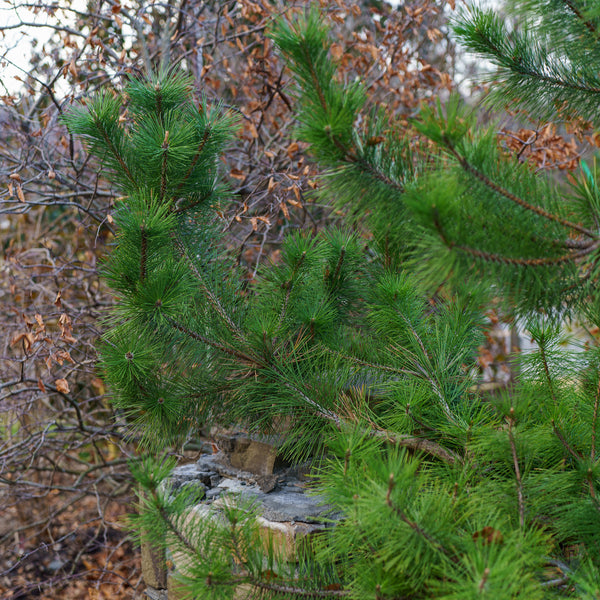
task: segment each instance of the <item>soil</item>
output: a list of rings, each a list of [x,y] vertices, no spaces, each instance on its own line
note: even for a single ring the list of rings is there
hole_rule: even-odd
[[[8,600],[123,600],[143,597],[139,550],[131,541],[123,524],[126,509],[124,503],[113,503],[105,513],[103,518],[98,517],[98,507],[92,497],[77,504],[72,511],[65,512],[53,523],[51,531],[47,531],[45,536],[40,535],[24,538],[16,533],[13,541],[0,557],[0,598]],[[10,508],[2,513],[4,525],[20,522],[16,508]]]

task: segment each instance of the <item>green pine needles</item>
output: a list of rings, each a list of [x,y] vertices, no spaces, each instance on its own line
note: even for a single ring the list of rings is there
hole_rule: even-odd
[[[87,105],[73,109],[66,118],[70,131],[83,137],[89,149],[101,162],[103,170],[120,188],[125,197],[119,201],[115,215],[118,232],[117,243],[104,269],[107,280],[120,299],[108,322],[102,351],[103,367],[112,389],[115,405],[123,410],[144,442],[183,440],[187,433],[185,422],[196,422],[206,405],[193,399],[213,392],[219,385],[212,382],[194,384],[189,370],[206,370],[211,350],[198,348],[193,340],[180,334],[181,329],[205,310],[201,303],[206,280],[217,288],[219,296],[228,297],[234,293],[223,278],[224,262],[213,240],[216,229],[215,214],[227,194],[218,173],[218,158],[235,134],[236,119],[218,107],[194,104],[191,95],[191,82],[181,75],[161,73],[143,81],[132,79],[125,89],[123,98],[107,93],[100,94]],[[193,274],[201,272],[203,277],[199,280]]]
[[[227,504],[223,520],[199,528],[183,516],[191,491],[173,492],[164,482],[173,463],[147,459],[133,467],[144,492],[138,530],[186,559],[183,580],[192,598],[233,598],[242,588],[249,598],[497,599],[600,598],[600,475],[598,418],[600,411],[600,346],[593,336],[578,351],[565,344],[561,319],[576,315],[589,329],[600,326],[597,284],[600,194],[595,170],[585,165],[568,187],[500,150],[494,126],[483,129],[457,99],[422,110],[410,134],[380,108],[371,106],[360,84],[343,85],[328,52],[327,29],[315,10],[302,19],[280,23],[272,35],[297,79],[299,134],[324,169],[321,197],[335,199],[359,228],[357,234],[328,229],[313,237],[301,232],[286,237],[278,263],[262,267],[252,285],[243,287],[219,233],[215,214],[228,193],[218,171],[218,157],[235,138],[235,121],[228,112],[193,102],[190,83],[183,75],[163,73],[129,83],[122,97],[105,94],[68,114],[69,130],[82,136],[123,195],[115,216],[119,234],[104,270],[117,298],[104,338],[101,362],[115,400],[142,443],[154,452],[183,442],[208,423],[237,424],[265,434],[286,423],[282,453],[294,460],[314,459],[314,486],[343,518],[301,553],[300,564],[291,566],[272,549],[257,543],[257,523],[252,507]],[[490,56],[500,67],[496,99],[518,102],[539,117],[582,117],[595,124],[598,13],[584,2],[517,3],[529,26],[512,33],[492,13],[466,12],[454,27],[468,47]],[[518,359],[518,378],[510,389],[488,396],[478,386],[477,354],[485,329],[484,315],[492,300],[526,323],[537,348]],[[558,29],[564,25],[573,34],[558,43]]]
[[[600,248],[598,201],[600,192],[593,174],[585,165],[569,191],[555,180],[535,173],[531,166],[504,153],[497,142],[497,126],[477,127],[475,114],[455,96],[444,106],[424,106],[412,125],[435,146],[434,152],[415,154],[409,139],[392,119],[376,109],[364,110],[366,97],[355,85],[348,90],[331,76],[332,60],[321,50],[316,50],[317,31],[325,32],[316,13],[310,14],[304,24],[281,25],[275,38],[290,62],[299,86],[299,135],[310,144],[317,161],[329,168],[322,194],[335,199],[358,222],[367,219],[382,253],[393,253],[388,262],[403,258],[432,291],[443,283],[461,287],[467,274],[473,282],[481,279],[494,294],[508,300],[506,311],[525,315],[538,310],[562,314],[589,309],[590,299],[595,307],[598,297],[594,292]],[[508,57],[536,50],[506,30],[496,15],[475,9],[456,24],[457,33],[469,47],[500,64],[499,82],[488,99],[514,103],[531,110],[534,120],[550,116],[595,122],[600,87],[595,88],[594,103],[583,99],[579,89],[553,75],[552,82],[542,76],[550,67],[515,74]],[[559,3],[547,3],[587,30],[579,15]],[[563,40],[552,53],[546,48],[538,54],[550,62],[566,46]],[[541,25],[526,35],[546,41],[547,30]],[[592,65],[589,74],[581,75],[579,66],[572,69],[591,82],[596,75]],[[574,65],[560,54],[561,70]],[[497,53],[502,52],[502,61],[483,44],[482,39]],[[550,8],[538,8],[549,19]],[[590,38],[588,34],[577,39],[577,45]],[[534,87],[546,85],[544,95]],[[520,11],[520,23],[529,23]],[[556,36],[564,34],[557,24]],[[534,59],[517,58],[528,64]],[[532,21],[538,15],[527,13]],[[563,17],[555,15],[556,25]],[[592,45],[590,55],[598,50]]]

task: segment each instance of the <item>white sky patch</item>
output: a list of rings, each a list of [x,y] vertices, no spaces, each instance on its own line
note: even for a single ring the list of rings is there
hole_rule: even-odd
[[[54,16],[45,10],[20,6],[15,9],[13,0],[6,0],[0,6],[0,95],[7,94],[13,94],[23,89],[23,83],[31,72],[31,60],[34,50],[41,51],[42,47],[57,33],[54,27],[61,26],[76,28],[76,17],[74,13],[63,11],[58,1],[54,4],[56,8]],[[70,3],[69,8],[86,12],[86,0],[77,0]]]

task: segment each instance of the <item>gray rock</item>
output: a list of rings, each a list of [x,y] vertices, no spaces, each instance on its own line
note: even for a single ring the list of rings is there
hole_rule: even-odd
[[[216,487],[206,491],[206,500],[213,500],[221,495],[223,491],[221,488]]]
[[[216,471],[213,469],[205,469],[197,463],[190,464],[184,465],[175,468],[170,477],[171,484],[175,490],[183,484],[181,483],[192,481],[200,481],[209,488],[211,485],[211,478],[216,475]]]
[[[287,489],[279,491],[275,491],[268,494],[262,494],[258,499],[262,506],[262,516],[270,521],[283,522],[289,521],[309,523],[322,520],[326,518],[326,513],[331,510],[331,507],[325,505],[323,499],[316,496],[310,496]]]
[[[331,507],[326,505],[323,498],[309,495],[300,479],[290,473],[286,478],[285,474],[261,476],[232,466],[227,455],[222,452],[202,455],[196,463],[175,468],[170,482],[174,491],[181,487],[196,484],[203,487],[205,501],[220,503],[226,494],[238,497],[240,501],[255,504],[263,518],[275,522],[321,523],[336,519],[339,515],[331,514]]]
[[[148,586],[145,591],[146,596],[151,600],[168,600],[168,594],[166,590],[159,590],[152,587]]]

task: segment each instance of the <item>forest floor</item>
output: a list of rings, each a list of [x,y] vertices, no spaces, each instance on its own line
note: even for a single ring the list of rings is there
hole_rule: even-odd
[[[17,552],[7,553],[0,557],[0,598],[7,600],[127,600],[143,597],[139,549],[130,540],[122,522],[128,510],[123,502],[113,502],[100,520],[98,516],[98,509],[95,498],[89,497],[72,508],[62,513],[53,523],[51,532],[46,532],[45,540],[39,536],[27,538],[27,531],[16,534],[12,546]],[[5,529],[21,521],[17,509],[13,507],[5,511],[0,528]]]

